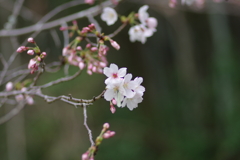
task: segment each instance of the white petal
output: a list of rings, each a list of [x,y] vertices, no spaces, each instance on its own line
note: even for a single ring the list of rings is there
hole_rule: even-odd
[[[117,65],[112,63],[111,65],[110,63],[110,68],[112,69],[113,73],[117,73],[118,71],[118,66]]]
[[[107,89],[105,93],[104,92],[104,97],[107,101],[111,101],[114,97],[115,94],[113,89]]]
[[[124,77],[126,74],[127,68],[120,68],[118,72],[118,77]]]

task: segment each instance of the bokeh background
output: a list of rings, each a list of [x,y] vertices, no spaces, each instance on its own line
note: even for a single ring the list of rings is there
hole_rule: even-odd
[[[128,68],[128,73],[132,73],[134,77],[139,76],[144,78],[143,84],[146,89],[143,102],[131,112],[126,108],[118,108],[115,114],[110,113],[109,104],[103,99],[96,102],[88,108],[88,123],[95,137],[99,134],[103,123],[109,122],[112,130],[116,131],[116,137],[103,141],[95,158],[97,160],[135,160],[139,159],[156,160],[236,160],[240,159],[240,49],[240,5],[238,1],[231,0],[227,2],[215,3],[209,0],[204,7],[200,9],[193,6],[189,7],[179,5],[173,9],[168,7],[168,2],[163,0],[124,0],[116,9],[121,15],[127,15],[132,11],[136,12],[144,4],[149,4],[149,15],[158,19],[157,31],[144,45],[138,42],[133,43],[129,41],[128,31],[129,27],[125,28],[121,33],[114,38],[122,47],[119,51],[111,48],[108,55],[108,61]],[[87,132],[83,125],[83,108],[76,108],[62,102],[56,102],[48,104],[40,98],[34,97],[36,103],[32,106],[28,106],[17,116],[7,123],[0,126],[0,160],[75,160],[80,159],[82,153],[86,151],[90,145]],[[90,76],[84,72],[81,76],[69,82],[64,83],[42,90],[46,94],[55,96],[72,94],[76,98],[91,98],[101,93],[105,86],[104,84],[105,76],[98,74]],[[18,17],[16,28],[25,27],[34,24],[43,16],[58,6],[70,0],[25,0],[21,12],[28,10],[32,14]],[[58,60],[64,46],[62,33],[56,27],[50,30],[43,31],[35,38],[41,48],[48,53],[47,63]],[[0,28],[2,29],[7,21],[15,1],[11,0],[0,0]],[[10,37],[0,37],[0,54],[7,58],[18,46],[12,46]],[[63,11],[51,19],[52,20],[74,13],[90,6],[82,4]],[[45,74],[40,78],[39,85],[64,76],[63,69],[54,74]],[[121,22],[109,27],[97,17],[96,17],[106,34],[111,33]],[[30,60],[28,55],[20,54],[14,65],[26,64]],[[80,28],[89,24],[88,19],[82,19],[77,21]],[[9,111],[12,106],[5,106],[0,108],[0,116]],[[17,37],[19,43],[23,42],[29,35],[24,35]],[[71,67],[69,72],[73,74],[78,68]],[[54,35],[59,35],[55,39]]]

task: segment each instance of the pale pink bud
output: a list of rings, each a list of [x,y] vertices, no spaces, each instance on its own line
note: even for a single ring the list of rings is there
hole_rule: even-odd
[[[34,51],[32,50],[28,50],[27,53],[29,55],[34,55]]]
[[[40,57],[39,57],[37,57],[37,61],[39,61],[40,63],[41,59]]]
[[[92,70],[93,66],[93,64],[91,62],[88,66],[88,69],[91,70]]]
[[[12,82],[8,82],[5,87],[6,87],[6,91],[11,91],[13,88],[13,83]]]
[[[147,20],[147,26],[152,29],[152,28],[156,28],[157,24],[158,24],[157,19],[153,17],[149,17]]]
[[[92,71],[91,70],[87,70],[87,73],[90,75],[92,75]]]
[[[102,73],[104,71],[100,68],[98,68],[98,73]]]
[[[21,94],[17,95],[16,94],[15,98],[17,102],[19,102],[23,100],[24,98],[25,97]]]
[[[23,92],[27,91],[27,89],[28,88],[24,87],[20,90]]]
[[[87,152],[83,154],[82,155],[82,160],[88,160],[88,152]]]
[[[81,70],[84,69],[85,65],[83,62],[80,62],[79,65],[79,67]]]
[[[110,127],[109,123],[104,123],[103,128],[108,129]]]
[[[85,0],[86,5],[87,4],[91,4],[90,5],[94,4],[94,0]]]
[[[76,50],[81,51],[82,49],[82,47],[81,46],[77,46]]]
[[[110,110],[112,113],[113,115],[116,111],[116,108],[112,105],[110,105]]]
[[[34,68],[32,67],[36,64],[36,60],[32,59],[29,61],[28,68],[29,69]]]
[[[20,47],[15,51],[19,53],[23,52],[22,48]]]
[[[92,23],[89,25],[88,26],[90,29],[91,30],[95,29],[95,25]]]
[[[62,31],[69,29],[66,27],[60,27],[59,30]]]
[[[109,133],[111,137],[115,135],[115,131],[112,131]]]
[[[94,72],[98,71],[97,70],[96,66],[93,66],[92,71]]]
[[[106,63],[102,62],[101,62],[98,64],[102,67],[106,67]]]
[[[94,160],[94,157],[92,155],[89,160]]]
[[[47,54],[46,52],[42,52],[41,56],[42,54],[42,56],[40,57],[45,58]]]
[[[34,101],[32,97],[27,95],[26,97],[26,101],[28,105],[33,105],[34,103]]]
[[[114,99],[112,99],[112,102],[115,106],[117,103],[118,102]]]
[[[35,43],[34,39],[32,37],[28,38],[27,42],[28,41],[30,43]]]
[[[106,139],[107,139],[111,137],[109,133],[107,132],[103,134],[103,138]]]
[[[93,52],[97,51],[99,49],[96,47],[92,47],[91,50]]]
[[[110,38],[110,42],[113,47],[118,50],[120,49],[120,45],[115,41],[111,39]]]
[[[64,47],[62,51],[62,55],[65,56],[69,55],[68,54],[68,47]]]
[[[90,48],[91,46],[91,44],[89,42],[86,46],[86,48]]]

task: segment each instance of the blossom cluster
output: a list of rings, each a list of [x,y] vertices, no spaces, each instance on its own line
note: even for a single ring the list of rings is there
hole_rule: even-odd
[[[91,146],[88,150],[88,151],[82,154],[82,160],[94,160],[94,155],[96,154],[98,146],[102,143],[103,139],[107,139],[113,137],[115,135],[115,131],[108,130],[110,127],[109,123],[104,123],[103,128],[100,134],[96,139],[95,141],[95,145]]]
[[[149,17],[149,13],[148,15],[147,10],[149,7],[148,5],[145,5],[141,7],[138,12],[138,19],[139,19],[141,23],[130,28],[129,32],[128,33],[130,37],[130,41],[132,42],[139,41],[143,44],[146,42],[146,38],[150,37],[152,36],[155,31],[156,33],[156,28],[158,23],[157,19],[153,17]]]
[[[28,37],[28,42],[33,44],[36,46],[34,47],[30,47],[22,46],[17,49],[18,54],[19,53],[23,53],[21,52],[27,51],[27,54],[32,56],[36,54],[36,56],[34,58],[30,59],[28,66],[28,69],[31,69],[30,73],[32,74],[36,71],[38,70],[39,66],[43,61],[43,60],[46,56],[47,55],[46,52],[41,52],[39,48],[36,43],[32,37],[30,37],[29,39]]]
[[[32,105],[34,104],[34,100],[33,100],[32,96],[28,95],[24,94],[26,95],[20,94],[19,94],[15,96],[16,101],[19,102],[23,101],[25,100],[28,105]],[[8,82],[5,87],[6,91],[10,91],[14,89],[14,84],[12,82]],[[22,87],[20,90],[24,92],[25,91],[28,89],[26,87]]]
[[[126,68],[122,68],[118,69],[118,66],[115,64],[111,64],[110,67],[105,67],[103,71],[104,74],[108,77],[105,81],[106,87],[106,91],[104,94],[104,98],[111,103],[115,101],[117,103],[112,103],[115,104],[119,107],[123,107],[127,106],[130,110],[132,110],[138,106],[138,103],[141,103],[143,99],[142,97],[144,92],[145,92],[145,88],[140,84],[144,81],[142,77],[137,77],[133,80],[131,80],[132,78],[132,74],[126,74],[127,69]],[[110,108],[112,112],[113,112],[113,108]]]

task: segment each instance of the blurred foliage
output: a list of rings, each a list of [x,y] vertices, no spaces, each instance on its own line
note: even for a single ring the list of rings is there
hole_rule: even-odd
[[[111,48],[107,59],[111,63],[115,63],[119,66],[128,68],[128,72],[144,78],[143,85],[146,89],[144,100],[137,109],[130,111],[126,108],[117,108],[116,114],[111,114],[108,103],[103,100],[98,101],[88,108],[88,121],[95,137],[99,134],[103,123],[109,122],[112,130],[116,131],[116,136],[103,142],[95,159],[110,160],[134,159],[165,160],[240,160],[240,75],[240,50],[239,45],[240,39],[239,24],[239,17],[225,14],[225,3],[215,5],[222,10],[222,14],[213,14],[207,11],[202,13],[188,9],[184,11],[172,9],[149,3],[149,10],[150,16],[157,17],[159,24],[156,33],[143,45],[139,43],[130,43],[128,35],[128,27],[119,35],[114,38],[122,47],[118,52]],[[0,160],[16,160],[8,154],[16,153],[19,148],[26,146],[26,160],[71,160],[80,159],[81,154],[85,152],[90,145],[87,132],[83,125],[82,108],[75,108],[62,102],[55,102],[49,105],[41,99],[36,97],[36,102],[34,106],[27,106],[22,112],[24,127],[20,137],[25,137],[25,143],[13,136],[18,135],[19,127],[13,129],[17,132],[13,135],[9,134],[9,129],[6,124],[0,126]],[[104,75],[95,74],[90,76],[84,72],[81,76],[70,82],[63,83],[42,91],[49,95],[71,94],[75,97],[82,98],[90,98],[99,94],[104,88]],[[48,53],[47,62],[56,61],[61,54],[63,44],[56,46],[49,31],[43,31],[36,39],[40,47]],[[40,17],[59,5],[68,1],[66,0],[55,1],[51,0],[26,0],[24,5],[38,13]],[[137,11],[142,4],[129,1],[125,1],[116,8],[119,13],[126,15],[132,11]],[[39,84],[45,83],[63,76],[62,70],[55,74],[46,74],[41,77]],[[84,4],[83,7],[76,6],[57,15],[53,19],[65,16],[89,6]],[[97,17],[106,34],[111,33],[120,22],[110,28]],[[6,20],[6,15],[10,13],[1,8],[1,29]],[[33,22],[26,21],[20,17],[17,28],[32,24]],[[29,55],[21,55],[21,63],[28,63]],[[0,52],[4,54],[4,46],[6,38],[2,38]],[[78,21],[81,28],[89,22],[85,19]],[[9,142],[14,143],[16,151],[10,152]],[[58,35],[63,43],[63,37],[60,31],[56,28]],[[18,37],[21,43],[28,35]],[[5,112],[7,108],[0,108],[1,113]],[[71,75],[77,68],[71,67]],[[8,123],[14,124],[14,119]],[[11,137],[17,141],[10,141]],[[18,160],[22,160],[19,155]],[[9,3],[5,1],[0,3]]]

